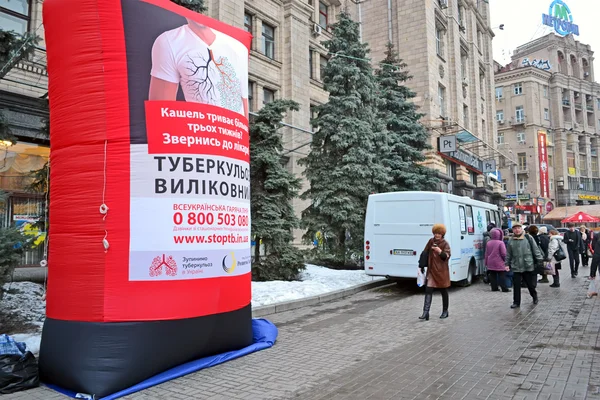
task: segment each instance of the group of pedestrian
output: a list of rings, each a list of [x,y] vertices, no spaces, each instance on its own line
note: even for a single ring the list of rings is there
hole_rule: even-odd
[[[584,267],[588,266],[590,254],[592,258],[590,278],[594,280],[600,263],[600,235],[595,235],[583,225],[578,229],[571,223],[567,225],[569,229],[563,236],[555,229],[548,231],[547,227],[531,225],[525,230],[521,222],[513,222],[511,237],[492,223],[488,225],[483,244],[485,266],[487,271],[484,279],[490,284],[492,291],[511,292],[508,287],[507,272],[512,274],[513,300],[511,308],[519,308],[521,304],[521,287],[527,288],[534,304],[538,304],[537,283],[549,282],[547,274],[552,275],[553,281],[550,287],[559,288],[561,264],[568,256],[572,279],[577,277],[581,258]],[[432,229],[433,237],[428,242],[420,257],[419,266],[422,272],[427,268],[426,291],[423,312],[419,319],[428,321],[434,290],[440,290],[442,297],[442,313],[440,318],[448,318],[449,295],[447,289],[450,285],[449,262],[451,252],[449,244],[444,240],[446,229],[443,224],[435,224]],[[542,274],[542,278],[538,281],[537,276]]]

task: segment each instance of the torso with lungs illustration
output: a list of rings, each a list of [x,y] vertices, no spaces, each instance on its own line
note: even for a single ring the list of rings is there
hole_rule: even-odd
[[[179,83],[187,102],[197,102],[209,104],[225,108],[242,114],[244,113],[242,98],[248,98],[247,76],[242,72],[247,70],[247,58],[238,56],[244,53],[242,44],[219,32],[213,30],[216,37],[213,43],[207,45],[187,24],[177,28],[163,33],[156,39],[152,51],[153,65],[151,75],[168,82]]]

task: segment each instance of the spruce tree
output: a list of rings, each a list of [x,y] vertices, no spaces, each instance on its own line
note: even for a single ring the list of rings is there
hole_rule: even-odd
[[[198,13],[202,13],[206,11],[207,10],[203,0],[170,0],[174,3],[184,7]]]
[[[13,31],[9,31],[0,29],[0,78],[2,78],[20,61],[32,53],[35,49],[36,44],[39,42],[40,38],[34,34],[27,33],[23,35],[19,35]]]
[[[380,101],[378,106],[379,116],[386,126],[387,134],[387,145],[382,156],[382,161],[391,174],[391,182],[387,185],[381,185],[377,188],[382,191],[435,190],[438,181],[433,170],[418,164],[425,160],[424,151],[431,148],[429,135],[426,128],[418,122],[424,115],[417,112],[417,107],[411,100],[417,95],[403,83],[412,78],[405,69],[407,65],[399,57],[392,44],[388,42],[385,59],[381,61],[379,68],[376,72],[376,78],[379,85],[380,95]]]
[[[294,229],[299,227],[299,221],[294,212],[292,200],[297,197],[301,186],[301,181],[285,168],[281,161],[281,154],[283,149],[281,137],[278,131],[285,112],[298,110],[298,103],[288,100],[277,100],[265,105],[252,120],[250,127],[250,173],[251,195],[251,231],[256,245],[252,269],[254,280],[291,280],[296,279],[300,270],[304,269],[304,262],[300,251],[291,245]],[[265,257],[260,254],[261,240],[265,250]]]
[[[365,211],[369,194],[389,179],[378,157],[383,130],[376,115],[377,86],[368,55],[368,45],[360,42],[359,25],[351,19],[348,13],[342,11],[336,23],[332,25],[332,39],[322,43],[332,56],[324,69],[323,87],[329,94],[328,102],[316,107],[318,114],[312,124],[316,131],[312,139],[310,155],[298,162],[306,166],[305,173],[311,187],[301,196],[311,199],[311,204],[302,214],[303,225],[307,230],[304,240],[311,241],[319,230],[324,236],[333,259],[321,261],[332,266],[347,265],[351,258],[358,260],[362,258]]]

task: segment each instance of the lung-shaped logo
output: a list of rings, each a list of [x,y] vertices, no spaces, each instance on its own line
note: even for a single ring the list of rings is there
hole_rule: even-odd
[[[166,275],[171,276],[176,276],[177,272],[177,265],[174,259],[169,255],[168,259],[164,253],[162,256],[158,256],[154,258],[149,270],[149,275],[152,277],[160,276],[163,272],[163,267],[165,267],[165,271]]]

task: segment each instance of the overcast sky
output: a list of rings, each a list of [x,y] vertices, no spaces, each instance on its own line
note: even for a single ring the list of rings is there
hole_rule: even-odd
[[[553,29],[542,24],[542,13],[548,14],[552,0],[489,0],[492,26],[494,28],[504,23],[504,30],[494,29],[495,37],[493,41],[494,59],[504,65],[510,62],[510,52],[519,46],[554,31]],[[597,82],[600,72],[600,0],[564,0],[570,9],[573,16],[573,22],[579,26],[580,35],[574,38],[582,43],[590,45],[595,54],[594,68]]]

